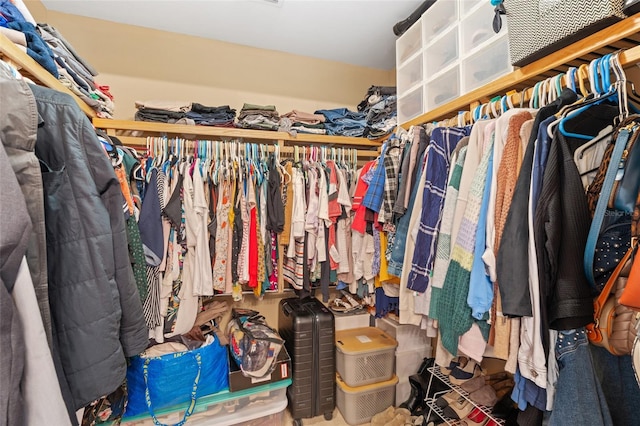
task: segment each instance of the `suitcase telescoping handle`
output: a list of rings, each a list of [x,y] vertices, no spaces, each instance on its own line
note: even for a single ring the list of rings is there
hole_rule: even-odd
[[[288,303],[284,303],[282,307],[283,312],[287,317],[291,315],[293,311],[291,307],[290,307]]]

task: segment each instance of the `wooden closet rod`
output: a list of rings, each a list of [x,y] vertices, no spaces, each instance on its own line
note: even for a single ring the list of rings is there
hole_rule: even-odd
[[[124,145],[141,151],[146,149],[146,138],[126,136],[116,136]],[[358,157],[369,158],[374,158],[378,156],[380,150],[372,149],[357,149],[347,146],[343,147],[335,147],[337,150],[343,148],[347,150],[353,150],[357,153]],[[290,145],[280,146],[280,153],[289,153],[293,154],[295,150],[295,147]],[[268,152],[273,152],[276,144],[269,144],[265,142],[245,142],[248,143],[258,143],[267,146]]]

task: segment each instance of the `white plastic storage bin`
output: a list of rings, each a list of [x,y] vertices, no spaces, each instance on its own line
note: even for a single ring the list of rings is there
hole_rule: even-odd
[[[423,77],[423,58],[421,52],[408,62],[401,66],[397,71],[397,83],[398,93],[402,96],[410,89],[419,83],[422,83]]]
[[[426,105],[427,110],[431,110],[460,96],[460,68],[458,64],[456,64],[434,79],[428,82],[425,89]]]
[[[370,327],[371,316],[365,309],[361,312],[350,314],[334,313],[335,327],[335,331],[347,330],[357,328]]]
[[[459,0],[459,13],[460,19],[464,19],[473,9],[481,3],[490,3],[490,0]]]
[[[425,46],[433,42],[441,35],[450,29],[456,26],[458,19],[458,2],[454,0],[441,0],[432,5],[422,16],[423,42]]]
[[[428,346],[430,354],[431,343],[431,339],[427,336],[426,331],[417,326],[409,324],[401,324],[396,320],[389,318],[377,318],[374,325],[379,328],[395,339],[398,343],[397,352],[402,352],[416,348],[422,348]]]
[[[493,29],[493,20],[495,15],[494,8],[488,0],[484,0],[481,6],[475,8],[471,14],[462,19],[460,24],[461,36],[461,47],[463,56],[482,45],[490,39],[495,38],[507,31],[503,28],[499,34],[496,34]],[[503,23],[506,24],[506,18]]]
[[[284,424],[284,411],[287,406],[286,388],[292,383],[290,379],[233,393],[226,391],[206,397],[198,398],[195,410],[188,419],[186,424],[192,426],[220,426],[243,425],[278,426]],[[175,411],[165,410],[160,410],[156,414],[161,424],[175,424],[182,420],[184,413],[184,408]],[[154,426],[153,420],[148,416],[140,416],[121,423],[128,426]]]
[[[395,391],[395,405],[397,406],[406,401],[411,393],[411,387],[407,377],[406,379],[402,380],[399,379],[398,383],[396,384]]]
[[[508,34],[505,33],[497,39],[467,58],[463,60],[462,66],[463,84],[463,92],[467,93],[513,70],[510,60],[508,42]]]
[[[398,112],[398,122],[403,123],[425,112],[424,107],[423,90],[423,86],[420,86],[405,95],[400,97],[397,102]]]
[[[422,46],[422,20],[419,19],[400,37],[396,40],[396,63],[398,68],[417,52],[421,50]]]
[[[435,43],[426,48],[424,55],[425,69],[425,77],[427,80],[456,61],[459,57],[458,44],[459,46],[458,27],[454,27],[449,30]],[[400,77],[402,71],[398,70],[398,76]]]
[[[418,347],[402,351],[396,351],[396,376],[401,380],[408,379],[408,377],[416,373],[422,363],[424,358],[429,356],[431,351],[430,346],[426,346],[422,347]]]
[[[336,404],[346,422],[351,425],[357,425],[369,422],[374,415],[394,405],[394,401],[396,386],[398,379],[394,376],[390,379],[385,381],[358,387],[350,387],[338,376],[336,379]]]
[[[393,376],[394,371],[395,351],[397,344],[395,340],[383,331],[374,327],[367,327],[335,332],[336,346],[336,370],[346,385],[353,387],[357,387],[388,380]]]

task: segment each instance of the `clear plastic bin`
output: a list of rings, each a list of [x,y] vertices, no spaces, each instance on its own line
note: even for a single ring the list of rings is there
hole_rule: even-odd
[[[489,39],[496,38],[506,32],[504,27],[498,35],[493,31],[493,20],[495,15],[494,8],[489,1],[483,1],[481,6],[475,8],[471,14],[462,19],[460,24],[461,32],[461,41],[462,57],[483,44]],[[506,25],[506,20],[503,21]]]
[[[399,380],[396,385],[395,394],[395,398],[396,406],[406,401],[411,393],[411,387],[407,378],[403,380]]]
[[[353,387],[357,387],[388,380],[393,376],[394,370],[395,352],[397,344],[395,340],[383,331],[375,327],[367,327],[335,332],[336,346],[336,370],[346,385]]]
[[[508,35],[505,33],[496,40],[487,45],[462,61],[463,92],[467,93],[513,70],[510,60],[508,41]]]
[[[423,94],[423,86],[419,86],[408,94],[400,97],[397,104],[398,110],[398,123],[401,124],[406,122],[424,113]]]
[[[456,26],[458,19],[458,2],[454,0],[441,0],[432,5],[423,15],[422,19],[423,39],[423,45],[428,45],[435,41],[438,36],[443,34]]]
[[[225,391],[209,396],[198,398],[194,412],[187,420],[187,424],[191,426],[222,426],[256,424],[263,426],[279,426],[283,424],[284,418],[284,411],[287,406],[286,388],[292,383],[289,379],[237,392],[231,392]],[[160,422],[164,424],[175,424],[182,420],[185,406],[174,409],[159,410],[156,414]],[[137,416],[122,423],[127,426],[154,426],[154,420],[149,416]]]
[[[427,336],[426,331],[417,326],[409,324],[401,324],[396,320],[389,318],[378,318],[375,322],[376,327],[379,328],[395,339],[398,343],[397,352],[402,352],[431,345],[431,339]]]
[[[425,51],[424,57],[425,65],[425,77],[427,80],[459,59],[459,43],[458,28],[454,27],[441,37],[437,42],[430,45]]]
[[[366,327],[370,326],[370,321],[372,317],[365,309],[361,312],[353,313],[348,314],[334,313],[335,327],[335,331],[347,330],[350,329]]]
[[[420,19],[415,23],[400,37],[396,40],[396,64],[398,68],[408,60],[412,56],[422,48],[422,28],[421,19]]]
[[[490,0],[459,0],[459,8],[460,12],[459,13],[460,19],[464,19],[471,11],[481,3],[489,3],[490,5]]]
[[[426,99],[426,106],[429,111],[456,98],[460,95],[460,68],[458,64],[455,65],[441,74],[441,75],[427,83],[425,95]]]
[[[357,387],[351,387],[345,384],[338,375],[336,379],[336,404],[346,422],[351,425],[357,425],[369,422],[374,415],[394,405],[395,392],[398,381],[397,377],[393,376],[390,380]]]
[[[401,380],[406,380],[410,376],[416,373],[422,363],[424,358],[429,356],[431,351],[431,346],[423,346],[425,347],[411,349],[403,351],[396,351],[396,376]]]
[[[417,84],[422,82],[423,78],[423,58],[421,54],[419,54],[411,60],[400,67],[397,71],[397,84],[398,92],[401,96]]]

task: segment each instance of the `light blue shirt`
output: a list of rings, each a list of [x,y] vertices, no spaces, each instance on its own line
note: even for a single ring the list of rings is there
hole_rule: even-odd
[[[474,251],[474,259],[472,265],[467,303],[472,310],[472,315],[476,320],[481,320],[486,312],[490,310],[493,299],[493,284],[489,276],[486,272],[485,265],[482,256],[486,248],[486,231],[487,213],[490,196],[492,180],[492,173],[487,173],[477,230]],[[488,169],[490,172],[493,168],[493,150],[489,156]]]

